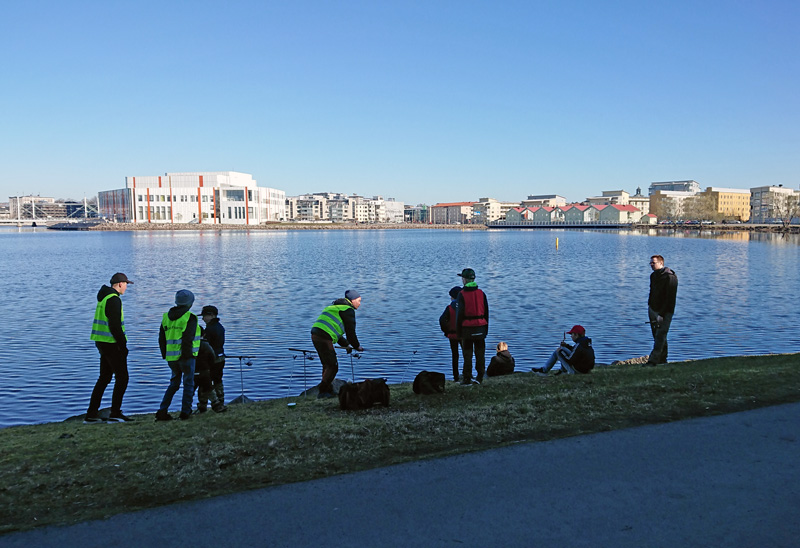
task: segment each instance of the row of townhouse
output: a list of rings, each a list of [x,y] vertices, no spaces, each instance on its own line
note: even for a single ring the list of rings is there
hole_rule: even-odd
[[[286,198],[286,212],[288,220],[301,221],[326,221],[338,223],[343,222],[368,223],[404,223],[404,204],[391,198],[384,199],[381,195],[368,198],[360,196],[325,192]]]
[[[527,221],[546,223],[635,223],[643,222],[651,224],[655,224],[657,220],[654,214],[645,214],[639,209],[632,205],[602,204],[585,205],[581,204],[570,204],[556,207],[545,206],[525,207],[519,207],[509,210],[504,220],[509,223],[521,223]]]

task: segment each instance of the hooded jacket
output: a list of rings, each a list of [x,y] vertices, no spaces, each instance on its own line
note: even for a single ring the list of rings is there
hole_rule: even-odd
[[[105,312],[108,319],[109,329],[116,342],[116,345],[122,350],[126,349],[127,345],[127,340],[122,327],[122,302],[119,294],[116,290],[109,286],[103,285],[98,292],[97,297],[97,302],[100,302],[109,295],[113,294],[117,296],[116,298],[112,297],[106,303],[105,308]],[[98,344],[113,344],[111,343],[101,343]]]
[[[190,359],[194,357],[193,344],[198,323],[198,319],[196,315],[192,314],[189,319],[181,339],[181,353],[180,360]],[[174,321],[180,318],[190,310],[191,306],[174,306],[169,310],[167,315],[170,321]],[[166,360],[166,332],[162,323],[159,332],[159,347],[161,351],[162,358]]]
[[[508,350],[499,351],[494,357],[491,358],[486,374],[491,377],[492,376],[506,375],[514,372],[515,364],[515,360]]]
[[[575,346],[563,343],[559,351],[562,357],[579,373],[588,373],[595,367],[595,354],[592,345],[592,340],[585,335],[577,340]]]

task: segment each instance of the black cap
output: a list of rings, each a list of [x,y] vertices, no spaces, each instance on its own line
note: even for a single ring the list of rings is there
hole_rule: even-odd
[[[133,284],[134,282],[128,279],[126,275],[124,273],[120,273],[118,272],[113,275],[110,281],[110,284],[113,285],[117,283],[121,283],[124,282],[129,284]]]
[[[218,310],[215,306],[211,305],[207,305],[202,308],[201,315],[202,316],[209,314],[210,315],[217,316],[218,314]]]
[[[474,270],[470,268],[464,268],[460,274],[457,275],[459,276],[466,279],[475,279],[476,275]]]

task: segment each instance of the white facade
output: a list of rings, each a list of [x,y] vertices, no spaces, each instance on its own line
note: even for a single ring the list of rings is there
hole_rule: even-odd
[[[289,219],[301,221],[318,221],[372,223],[404,223],[404,203],[396,201],[392,198],[385,199],[379,195],[369,199],[355,194],[350,196],[339,193],[329,193],[313,194],[291,197],[286,200]]]
[[[800,190],[779,186],[763,186],[750,189],[750,199],[751,209],[750,222],[757,223],[762,223],[780,220],[787,218],[800,216],[800,208],[797,201],[800,200]]]
[[[100,192],[98,196],[98,207],[100,215],[118,222],[147,223],[179,223],[255,225],[268,222],[276,222],[285,219],[286,200],[284,191],[266,187],[259,187],[251,175],[237,172],[196,172],[192,173],[167,173],[163,176],[126,177],[125,189]]]

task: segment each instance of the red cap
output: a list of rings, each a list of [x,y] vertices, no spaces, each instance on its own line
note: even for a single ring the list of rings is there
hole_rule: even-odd
[[[574,334],[572,333],[578,334],[582,336],[585,335],[585,330],[583,326],[579,325],[574,325],[571,330],[566,333],[570,334]]]

